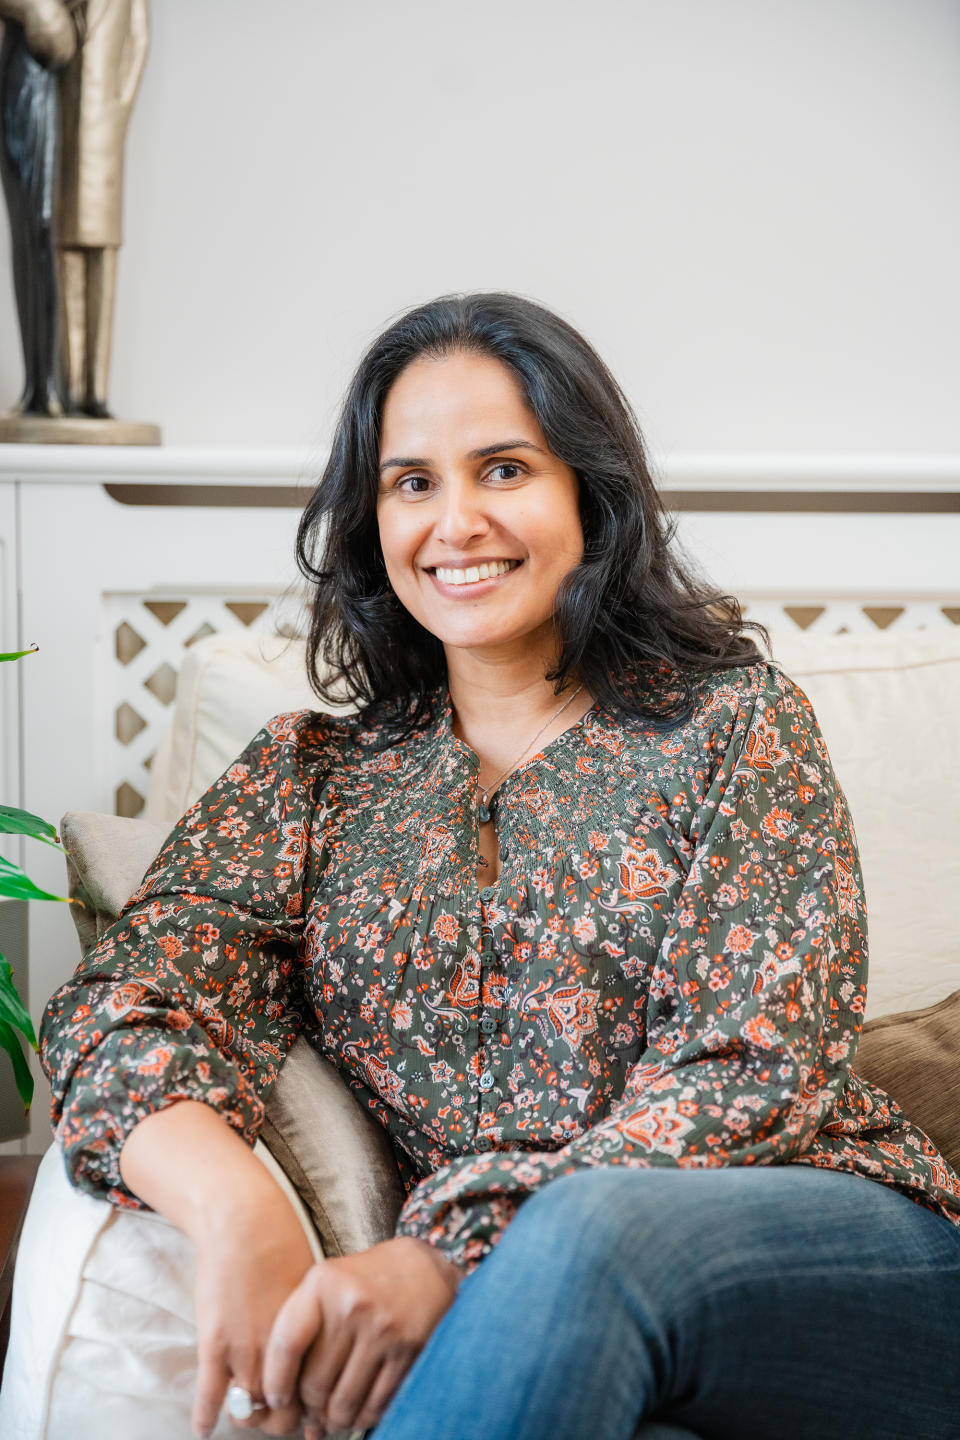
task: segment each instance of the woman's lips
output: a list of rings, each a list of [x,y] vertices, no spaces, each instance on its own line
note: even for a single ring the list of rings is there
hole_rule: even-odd
[[[441,581],[435,570],[426,571],[437,590],[445,597],[459,599],[480,597],[508,580],[523,564],[522,559],[509,570],[499,575],[458,584],[453,584]]]

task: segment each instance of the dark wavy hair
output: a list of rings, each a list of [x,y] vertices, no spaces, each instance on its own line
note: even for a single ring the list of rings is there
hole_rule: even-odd
[[[327,703],[347,700],[382,719],[392,740],[411,734],[429,716],[428,694],[447,679],[443,645],[402,606],[389,584],[378,534],[377,509],[382,414],[385,397],[400,373],[419,356],[438,358],[461,350],[499,359],[517,378],[553,453],[577,473],[584,548],[582,561],[560,582],[553,619],[559,643],[557,664],[547,675],[558,695],[575,675],[600,703],[618,705],[657,728],[671,728],[690,715],[698,680],[714,670],[757,662],[762,658],[748,630],[767,636],[761,625],[743,621],[738,601],[709,587],[673,543],[674,530],[650,473],[643,437],[629,403],[608,368],[584,338],[558,315],[524,297],[502,292],[442,296],[402,315],[368,347],[346,393],[327,465],[300,519],[296,553],[301,572],[315,585],[307,644],[307,670],[313,690]]]

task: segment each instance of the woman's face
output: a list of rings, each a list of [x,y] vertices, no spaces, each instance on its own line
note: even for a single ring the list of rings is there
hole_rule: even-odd
[[[390,585],[406,609],[447,647],[477,651],[512,650],[519,641],[542,653],[545,639],[552,654],[552,624],[557,589],[563,577],[581,561],[584,543],[578,508],[578,482],[574,471],[553,454],[513,372],[497,359],[458,351],[441,359],[419,357],[400,374],[388,393],[383,409],[377,513],[380,539]]]

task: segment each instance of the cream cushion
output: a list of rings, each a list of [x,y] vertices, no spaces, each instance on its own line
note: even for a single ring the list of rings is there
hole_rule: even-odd
[[[938,629],[831,636],[794,632],[773,635],[773,657],[810,697],[854,818],[864,873],[871,936],[867,1018],[930,1006],[960,987],[960,930],[954,916],[955,897],[960,891],[960,847],[955,834],[955,813],[960,797],[960,759],[956,735],[960,703],[960,626]],[[275,713],[298,708],[321,708],[306,683],[303,641],[269,641],[247,632],[208,637],[190,649],[181,670],[168,746],[169,766],[156,773],[147,808],[147,818],[173,820],[218,777],[261,725]]]
[[[274,714],[305,708],[333,713],[349,710],[349,706],[327,706],[310,689],[306,675],[304,642],[257,634],[246,630],[209,636],[187,649],[178,674],[172,724],[155,757],[144,819],[171,824],[225,771],[247,743]]]
[[[774,658],[810,697],[854,820],[864,875],[869,927],[868,1019],[928,1007],[960,988],[960,929],[956,922],[956,898],[960,891],[960,846],[955,817],[960,800],[960,750],[956,726],[960,708],[960,626],[937,629],[822,636],[799,633],[772,636]]]
[[[75,1189],[67,1178],[59,1145],[53,1144],[42,1159],[20,1241],[14,1280],[10,1341],[0,1399],[0,1435],[5,1440],[192,1440],[191,1414],[197,1365],[194,1307],[195,1251],[190,1239],[159,1214],[122,1209]],[[323,1256],[304,1207],[266,1148],[258,1143],[255,1152],[284,1190],[299,1219],[317,1260]],[[225,1440],[239,1433],[223,1411],[212,1440]]]

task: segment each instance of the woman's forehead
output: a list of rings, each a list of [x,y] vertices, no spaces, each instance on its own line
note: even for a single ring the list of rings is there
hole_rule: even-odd
[[[388,392],[384,405],[381,429],[381,458],[399,447],[405,453],[428,459],[430,445],[455,443],[465,451],[502,443],[511,436],[545,446],[545,440],[517,377],[506,365],[492,357],[459,353],[442,358],[420,357],[402,372]]]

